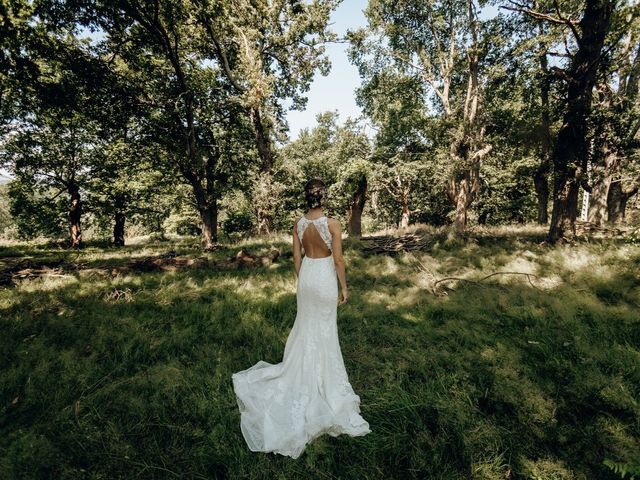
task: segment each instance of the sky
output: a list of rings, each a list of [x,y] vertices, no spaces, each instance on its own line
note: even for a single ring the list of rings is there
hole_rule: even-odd
[[[348,117],[357,117],[362,113],[355,101],[355,90],[360,84],[360,78],[356,67],[349,62],[346,51],[349,45],[342,43],[333,43],[326,46],[326,52],[332,64],[330,74],[325,77],[317,72],[307,94],[308,102],[305,111],[288,111],[287,118],[290,129],[289,133],[291,140],[295,140],[302,129],[311,128],[316,124],[316,114],[331,110],[338,110],[340,123],[344,122]],[[366,25],[366,21],[363,11],[367,4],[367,0],[343,0],[339,7],[332,13],[330,29],[340,37],[344,36],[349,29],[356,29]],[[0,169],[0,177],[8,173]]]
[[[339,123],[343,123],[348,117],[356,118],[361,115],[361,109],[356,105],[355,96],[355,90],[361,83],[357,68],[348,59],[347,55],[348,43],[331,43],[326,46],[326,52],[332,64],[330,72],[326,77],[317,72],[309,90],[306,94],[308,100],[305,111],[288,111],[287,118],[289,125],[289,135],[291,140],[295,140],[302,129],[315,127],[317,114],[328,111],[337,110],[339,114]],[[347,31],[366,26],[366,19],[363,12],[367,4],[367,0],[343,0],[339,7],[331,14],[330,27],[339,37],[343,37]],[[493,16],[498,12],[494,7],[490,7],[488,12],[483,12],[487,16]],[[0,169],[0,176],[7,173]]]
[[[332,64],[330,73],[326,77],[317,72],[307,94],[308,102],[305,111],[288,111],[287,118],[290,129],[290,139],[295,141],[301,129],[312,128],[316,123],[316,114],[332,110],[338,110],[340,123],[344,122],[349,117],[356,118],[362,113],[355,101],[355,90],[360,84],[360,78],[356,66],[349,62],[347,55],[348,43],[333,43],[326,46],[326,52]],[[331,16],[331,30],[341,37],[345,35],[347,31],[366,26],[366,21],[363,11],[367,4],[367,0],[344,0]]]

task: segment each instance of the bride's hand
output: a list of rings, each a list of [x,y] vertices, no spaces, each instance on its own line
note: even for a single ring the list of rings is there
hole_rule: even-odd
[[[339,300],[339,304],[341,305],[346,303],[348,300],[348,292],[346,288],[344,289],[342,289],[341,299]]]

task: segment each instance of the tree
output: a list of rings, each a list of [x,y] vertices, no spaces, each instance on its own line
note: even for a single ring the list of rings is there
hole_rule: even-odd
[[[483,24],[478,18],[478,5],[472,0],[459,1],[455,0],[420,2],[372,0],[366,12],[369,22],[369,30],[351,33],[352,55],[367,83],[376,82],[384,72],[397,72],[421,83],[424,95],[417,99],[424,109],[440,119],[448,152],[448,167],[446,193],[456,210],[454,222],[457,232],[463,232],[466,226],[468,210],[479,190],[481,160],[491,151],[492,146],[485,141],[486,121],[482,112],[483,97],[482,90],[483,77],[482,61],[490,46],[490,40],[483,32]],[[390,96],[388,101],[393,102],[394,98]]]
[[[370,178],[372,174],[371,153],[370,141],[359,125],[353,121],[347,121],[343,127],[338,130],[336,137],[336,155],[339,160],[339,164],[336,174],[336,183],[333,189],[334,196],[342,194],[342,202],[346,203],[347,213],[347,230],[350,236],[357,237],[362,236],[362,217],[368,196],[370,185]]]
[[[95,124],[80,116],[56,115],[49,111],[46,116],[41,115],[37,124],[32,124],[14,133],[6,143],[0,163],[16,177],[15,182],[32,188],[42,194],[50,194],[49,202],[65,192],[68,196],[68,225],[70,246],[78,249],[82,243],[81,217],[83,208],[82,204],[81,189],[87,182],[94,167],[95,153],[98,143]],[[13,196],[17,199],[25,197]]]
[[[549,8],[549,12],[539,11],[532,8],[519,6],[512,8],[530,16],[554,23],[565,25],[573,34],[577,49],[571,58],[568,68],[556,70],[566,80],[566,106],[563,117],[563,123],[558,133],[553,153],[554,176],[552,217],[548,237],[550,244],[562,239],[569,239],[575,235],[575,222],[577,215],[579,187],[586,185],[586,176],[588,157],[588,122],[592,104],[592,97],[606,36],[609,29],[614,2],[610,0],[586,0],[580,21],[578,22],[562,13],[557,2]]]
[[[161,162],[156,167],[171,177],[177,174],[191,187],[195,204],[201,220],[203,245],[205,249],[213,248],[217,240],[218,201],[232,179],[242,175],[242,168],[251,158],[242,146],[247,127],[239,116],[239,106],[230,99],[230,84],[224,82],[219,66],[208,56],[203,42],[204,32],[198,25],[196,5],[186,2],[120,0],[115,2],[92,1],[86,3],[78,14],[78,21],[105,34],[92,53],[108,63],[138,94],[138,100],[143,106],[138,118],[148,143],[162,149],[164,153],[156,157]],[[231,162],[243,159],[235,166]]]
[[[404,154],[400,153],[388,159],[374,159],[372,184],[375,191],[382,192],[386,195],[397,205],[399,213],[396,217],[400,220],[397,223],[398,227],[405,229],[409,226],[412,214],[420,211],[416,201],[416,197],[425,185],[420,181],[429,178],[427,166],[420,154],[417,159],[412,159],[411,151]]]
[[[88,195],[95,214],[101,218],[107,218],[112,227],[112,237],[114,246],[120,247],[125,245],[125,226],[127,221],[148,216],[166,216],[168,212],[161,209],[162,197],[175,195],[175,185],[166,181],[167,175],[154,166],[155,157],[164,153],[150,146],[142,144],[134,129],[124,129],[121,136],[111,135],[108,141],[104,142],[100,154],[100,160],[92,171],[92,175],[88,182]]]
[[[616,222],[624,218],[627,200],[637,193],[640,185],[640,165],[632,160],[640,144],[637,136],[640,129],[640,98],[638,94],[640,74],[640,47],[638,43],[638,7],[627,5],[614,12],[612,22],[613,26],[606,40],[608,53],[601,64],[599,78],[594,97],[595,103],[592,118],[592,147],[590,181],[591,185],[589,211],[589,221],[599,225],[605,221]]]
[[[104,62],[86,52],[87,44],[75,36],[76,25],[69,18],[71,10],[69,6],[52,10],[47,2],[39,3],[14,1],[4,9],[2,62],[5,68],[0,75],[3,102],[0,111],[2,115],[4,148],[1,161],[16,177],[15,186],[12,190],[14,201],[25,201],[24,205],[13,205],[25,221],[31,207],[41,207],[44,199],[54,200],[64,192],[69,196],[68,216],[70,243],[76,249],[82,245],[82,228],[83,196],[87,191],[88,181],[98,164],[104,139],[103,131],[119,120],[122,111],[127,112],[131,107],[131,98],[121,88],[121,83]],[[34,224],[30,230],[31,234],[36,233],[35,225],[40,217],[34,214]]]
[[[317,124],[312,130],[304,129],[297,140],[285,145],[278,153],[275,169],[275,178],[282,186],[280,197],[284,210],[292,212],[290,216],[284,218],[279,222],[283,228],[289,228],[290,222],[303,211],[302,187],[309,178],[319,177],[328,185],[328,200],[327,209],[334,215],[346,220],[349,235],[361,236],[361,218],[366,203],[368,190],[368,179],[371,173],[370,156],[370,141],[357,121],[348,118],[342,127],[338,125],[338,112],[325,112],[317,115]]]
[[[285,127],[282,100],[291,99],[292,108],[303,108],[306,102],[303,92],[307,91],[316,71],[327,74],[330,66],[328,59],[324,55],[324,44],[336,37],[327,28],[330,12],[339,4],[339,0],[313,0],[306,2],[295,0],[268,1],[270,0],[224,2],[205,0],[196,1],[199,22],[203,25],[207,38],[211,57],[216,59],[226,79],[231,85],[254,133],[255,143],[260,162],[253,192],[257,212],[259,233],[268,232],[272,227],[272,215],[277,206],[269,202],[280,189],[275,179],[273,170],[276,152],[273,141],[282,135]]]

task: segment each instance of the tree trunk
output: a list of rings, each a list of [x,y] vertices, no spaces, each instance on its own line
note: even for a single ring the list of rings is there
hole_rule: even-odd
[[[480,167],[482,160],[491,150],[492,146],[484,143],[485,128],[479,115],[481,110],[482,98],[481,86],[479,79],[479,49],[477,13],[472,1],[468,1],[468,16],[471,34],[471,45],[467,53],[468,67],[467,90],[465,100],[462,125],[450,147],[450,158],[457,171],[449,180],[447,192],[449,198],[456,208],[454,223],[456,234],[461,235],[466,229],[468,214],[468,209],[475,199],[480,189]]]
[[[559,132],[553,155],[554,173],[554,198],[552,215],[548,237],[549,243],[554,243],[561,239],[569,239],[575,236],[575,221],[577,216],[579,187],[586,173],[588,152],[587,123],[591,108],[592,94],[605,37],[609,27],[612,10],[611,0],[587,0],[583,17],[580,21],[581,37],[578,50],[574,56],[567,74],[569,81],[567,96],[567,109],[564,116],[563,124]]]
[[[214,179],[211,177],[206,179],[206,183],[203,186],[203,181],[200,175],[185,169],[182,172],[192,186],[201,223],[201,238],[204,250],[212,250],[217,242],[217,221],[218,207]],[[205,176],[213,175],[213,168],[215,161],[215,157],[210,157],[205,168]]]
[[[480,150],[476,153],[478,160],[469,168],[463,172],[460,178],[450,180],[448,186],[447,193],[451,202],[455,205],[455,213],[454,224],[455,232],[459,235],[463,234],[466,229],[468,216],[468,210],[478,193],[480,188],[480,159],[491,150],[491,146],[487,145],[484,149]]]
[[[628,190],[623,189],[622,181],[613,181],[610,185],[607,198],[607,204],[608,222],[615,224],[625,220],[626,206],[629,199],[638,192],[638,185]]]
[[[263,172],[254,183],[251,194],[257,219],[256,233],[261,235],[270,233],[273,229],[273,221],[274,213],[277,209],[280,192],[279,187],[273,176],[270,172]]]
[[[361,219],[366,200],[367,186],[367,179],[365,175],[362,175],[357,187],[349,203],[348,218],[348,231],[350,236],[359,237],[361,236]]]
[[[468,178],[463,178],[456,187],[455,200],[455,212],[454,227],[457,234],[463,234],[466,228],[468,213],[468,208],[472,202],[473,197],[471,191],[471,186]]]
[[[268,128],[264,125],[262,116],[259,108],[253,108],[251,115],[254,128],[257,151],[261,161],[260,170],[261,176],[265,183],[264,186],[270,190],[273,180],[272,172],[274,160],[274,155]],[[272,230],[273,224],[273,215],[271,204],[273,199],[270,194],[267,199],[263,195],[258,195],[259,199],[254,197],[254,201],[256,206],[257,226],[257,234],[267,234]]]
[[[117,211],[115,214],[115,220],[113,232],[113,242],[115,247],[121,247],[125,246],[125,223],[126,217],[123,211]]]
[[[401,215],[400,228],[404,229],[408,228],[409,224],[410,216],[410,210],[408,205],[408,201],[403,201],[401,205],[402,209]]]
[[[607,199],[609,195],[609,189],[611,181],[611,176],[607,174],[606,169],[599,168],[603,176],[603,177],[594,182],[589,199],[589,205],[588,218],[589,222],[599,226],[605,222],[607,218]]]
[[[213,201],[207,205],[198,208],[202,225],[202,238],[203,248],[206,250],[211,250],[217,242],[217,202]]]
[[[609,192],[612,180],[618,173],[620,164],[619,158],[613,150],[605,144],[598,146],[598,152],[596,152],[595,160],[592,164],[600,165],[592,170],[594,180],[590,197],[588,220],[596,225],[600,225],[606,221],[608,216],[607,211]]]
[[[251,113],[251,116],[254,128],[256,145],[261,162],[261,172],[269,172],[272,170],[274,161],[273,151],[268,130],[263,123],[262,115],[258,108],[254,108]]]
[[[540,64],[542,75],[540,83],[541,117],[540,122],[540,133],[541,137],[540,152],[540,162],[533,177],[537,199],[538,207],[538,224],[548,224],[549,179],[548,179],[551,163],[551,156],[552,144],[550,112],[549,104],[550,88],[550,81],[546,48],[542,42],[540,44]],[[545,33],[541,23],[539,28],[541,35]]]
[[[69,219],[69,225],[70,243],[72,248],[80,248],[82,245],[81,216],[82,210],[82,204],[78,185],[73,181],[68,184],[68,192],[70,196]]]

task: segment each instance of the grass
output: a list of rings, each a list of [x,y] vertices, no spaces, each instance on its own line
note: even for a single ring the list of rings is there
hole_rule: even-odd
[[[438,237],[429,250],[392,256],[362,254],[356,242],[345,245],[351,300],[338,311],[340,339],[347,370],[373,433],[357,438],[324,436],[312,443],[299,460],[248,451],[239,429],[239,417],[230,375],[261,360],[279,363],[296,312],[295,281],[287,236],[246,240],[242,245],[253,252],[276,244],[284,254],[272,267],[235,271],[196,269],[108,275],[79,270],[61,276],[30,279],[0,290],[0,478],[112,479],[119,478],[373,479],[406,478],[445,479],[627,479],[640,468],[640,247],[609,240],[552,248],[540,243],[544,235],[536,226],[476,231],[465,242]],[[192,239],[142,243],[120,250],[91,246],[79,254],[42,246],[16,244],[0,249],[0,264],[29,258],[29,262],[71,261],[101,268],[172,250],[181,255],[201,256]],[[237,244],[208,256],[220,258],[234,254],[241,245]],[[495,271],[517,271],[533,275],[499,275],[479,281]],[[442,283],[434,289],[435,280],[447,277],[465,278]]]

